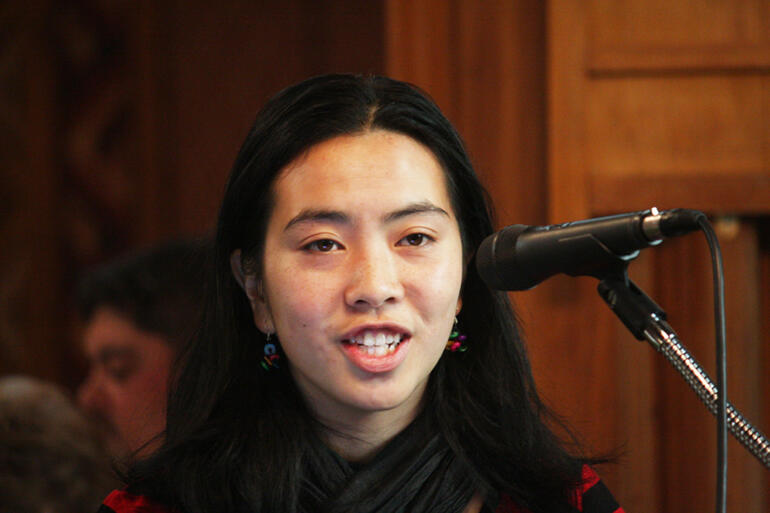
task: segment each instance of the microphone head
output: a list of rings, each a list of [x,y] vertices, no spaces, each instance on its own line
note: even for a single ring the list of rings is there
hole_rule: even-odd
[[[682,209],[660,212],[653,210],[614,215],[556,225],[542,226],[511,225],[487,237],[478,248],[476,255],[476,266],[479,274],[485,283],[492,289],[514,291],[530,289],[554,274],[562,273],[572,276],[591,276],[602,280],[610,275],[620,275],[625,273],[629,262],[639,254],[639,250],[659,243],[664,237],[680,235],[696,229],[705,219],[705,215],[698,211]]]
[[[479,246],[476,255],[476,268],[483,281],[492,289],[501,290],[525,290],[533,287],[538,281],[533,282],[531,277],[519,270],[514,270],[510,264],[505,264],[507,253],[511,253],[510,257],[515,259],[514,250],[518,237],[530,226],[517,224],[509,226],[486,237]]]

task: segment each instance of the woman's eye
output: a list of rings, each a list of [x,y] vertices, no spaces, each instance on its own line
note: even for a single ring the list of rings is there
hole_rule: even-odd
[[[306,245],[305,249],[312,251],[325,252],[329,252],[339,248],[339,245],[334,241],[330,239],[321,239],[312,242]]]
[[[427,235],[423,233],[413,233],[401,239],[400,244],[410,246],[419,246],[423,245],[432,239]]]

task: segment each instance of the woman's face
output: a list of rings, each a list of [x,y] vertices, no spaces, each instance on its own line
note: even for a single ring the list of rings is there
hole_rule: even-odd
[[[407,136],[377,129],[360,135],[338,137],[317,145],[281,171],[274,185],[275,205],[267,226],[262,280],[252,298],[256,324],[265,332],[276,332],[289,361],[291,373],[303,394],[322,421],[355,422],[362,415],[385,411],[411,419],[418,412],[429,374],[443,353],[460,301],[463,261],[461,239],[440,164],[428,149]]]

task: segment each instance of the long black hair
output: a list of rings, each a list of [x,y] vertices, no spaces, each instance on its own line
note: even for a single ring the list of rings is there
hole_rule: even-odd
[[[426,146],[437,158],[445,173],[448,191],[461,234],[466,265],[461,293],[463,305],[458,321],[467,338],[468,352],[444,354],[430,375],[422,416],[473,478],[474,487],[488,496],[503,493],[535,513],[563,503],[580,478],[580,460],[567,453],[548,426],[549,414],[536,393],[526,352],[506,294],[489,289],[477,274],[472,256],[477,245],[494,230],[488,198],[474,171],[459,135],[428,96],[413,85],[383,77],[351,75],[327,75],[309,79],[282,91],[261,110],[235,161],[219,214],[216,237],[214,281],[201,328],[186,350],[169,399],[167,430],[163,446],[150,458],[136,463],[127,474],[130,487],[189,513],[208,511],[297,511],[306,466],[318,451],[320,425],[309,412],[286,367],[263,373],[260,364],[265,337],[255,326],[247,298],[231,274],[230,255],[240,248],[249,272],[260,274],[265,231],[273,204],[272,185],[280,171],[309,148],[333,137],[386,129],[408,136]]]

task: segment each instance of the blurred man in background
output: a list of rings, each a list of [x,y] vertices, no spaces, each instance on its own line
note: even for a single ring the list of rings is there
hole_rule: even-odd
[[[166,400],[171,367],[181,347],[192,334],[201,313],[204,284],[208,278],[209,244],[199,240],[172,242],[127,255],[93,270],[82,279],[78,288],[77,303],[84,323],[83,346],[90,365],[87,377],[78,389],[77,396],[79,405],[105,426],[110,449],[114,456],[121,457],[151,449],[165,428]]]

